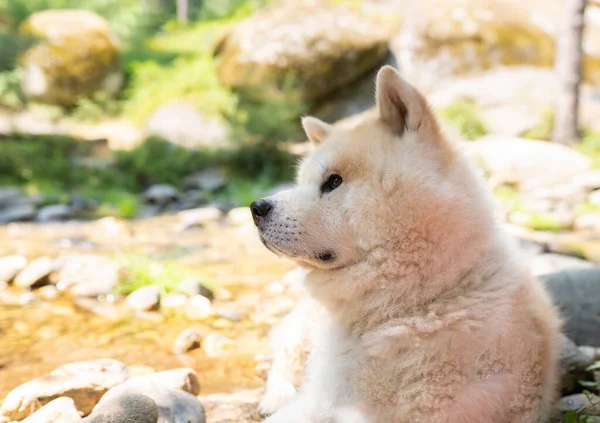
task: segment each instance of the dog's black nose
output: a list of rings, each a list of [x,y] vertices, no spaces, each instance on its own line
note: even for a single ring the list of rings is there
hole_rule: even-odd
[[[251,203],[250,207],[254,222],[257,224],[262,219],[266,217],[272,208],[271,203],[264,199],[258,199]]]

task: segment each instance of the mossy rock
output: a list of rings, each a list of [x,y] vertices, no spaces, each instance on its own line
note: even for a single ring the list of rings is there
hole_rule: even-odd
[[[88,11],[74,10],[49,10],[33,14],[22,24],[21,31],[23,35],[37,37],[40,41],[24,53],[20,60],[23,75],[21,83],[22,90],[29,99],[45,103],[69,107],[75,105],[80,97],[89,97],[100,90],[109,96],[115,96],[121,88],[123,77],[116,40],[111,33],[107,22],[97,14]]]
[[[383,62],[388,51],[388,41],[395,28],[394,21],[361,14],[344,4],[338,2],[304,1],[282,1],[264,9],[237,25],[219,44],[217,53],[219,60],[217,71],[221,82],[226,86],[236,88],[259,87],[265,91],[297,88],[301,99],[311,101],[320,99],[337,89],[357,79]]]

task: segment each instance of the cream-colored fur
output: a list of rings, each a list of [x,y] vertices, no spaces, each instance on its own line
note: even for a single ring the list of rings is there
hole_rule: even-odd
[[[463,157],[456,144],[445,137],[424,98],[391,67],[383,67],[377,77],[377,111],[347,127],[333,127],[314,118],[304,118],[303,125],[316,147],[300,166],[297,188],[266,199],[273,207],[257,224],[263,243],[274,252],[291,258],[310,270],[305,279],[309,293],[326,311],[328,317],[320,320],[322,335],[309,361],[301,390],[291,401],[267,419],[267,423],[322,422],[525,423],[540,422],[549,415],[556,395],[560,321],[544,287],[532,278],[494,219],[491,201],[479,176]],[[320,189],[332,174],[339,174],[344,181],[332,191]],[[291,397],[294,391],[289,389],[283,396]]]

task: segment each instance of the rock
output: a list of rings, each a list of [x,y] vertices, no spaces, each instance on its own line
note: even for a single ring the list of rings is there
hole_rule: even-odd
[[[202,336],[199,330],[195,328],[187,328],[178,335],[175,341],[173,352],[176,354],[183,354],[194,349],[200,348],[202,340]]]
[[[600,190],[597,190],[592,192],[588,195],[587,200],[590,204],[596,205],[600,205]]]
[[[67,258],[65,263],[57,275],[57,285],[60,290],[66,290],[75,296],[88,297],[95,297],[109,294],[120,281],[120,277],[121,267],[111,260],[103,257],[91,255],[80,255]]]
[[[206,193],[200,190],[195,189],[193,190],[189,190],[185,192],[181,195],[180,199],[174,208],[175,211],[194,209],[206,204],[208,197]]]
[[[576,217],[574,225],[575,230],[579,231],[596,232],[600,232],[600,213],[587,213],[589,214],[584,214]]]
[[[592,262],[576,257],[563,254],[551,253],[544,253],[532,258],[531,263],[532,273],[536,275],[543,275],[575,269],[588,269],[596,267]]]
[[[554,42],[551,36],[531,18],[528,12],[517,1],[469,0],[428,0],[412,4],[413,8],[408,8],[399,34],[392,40],[391,48],[405,76],[419,87],[430,87],[444,82],[453,76],[488,69],[496,66],[520,64],[551,67],[554,59]]]
[[[44,285],[48,283],[50,274],[56,270],[57,266],[54,260],[47,257],[41,257],[28,264],[14,279],[14,285],[20,288],[35,288]]]
[[[0,281],[8,283],[12,282],[16,275],[26,267],[27,263],[27,259],[20,255],[12,255],[0,258]]]
[[[20,64],[22,74],[21,87],[27,97],[35,101],[63,106],[74,106],[81,97],[89,97],[98,92],[108,96],[114,96],[120,90],[123,80],[115,38],[111,34],[108,23],[101,17],[93,12],[80,10],[46,10],[32,14],[23,24],[21,28],[23,34],[41,39],[39,43],[25,52],[21,59]]]
[[[205,297],[212,301],[214,297],[213,291],[203,285],[199,279],[193,278],[188,278],[181,281],[175,289],[176,292],[184,294],[190,297],[200,295]]]
[[[139,288],[128,295],[126,300],[128,305],[133,309],[137,311],[148,311],[153,310],[158,308],[160,303],[160,290],[158,286],[153,285],[150,285]]]
[[[15,222],[22,221],[29,221],[34,218],[36,213],[36,209],[34,205],[29,203],[25,203],[23,204],[13,204],[0,210],[0,224],[5,223]]]
[[[14,420],[22,420],[44,405],[55,399],[63,396],[73,399],[76,408],[85,415],[89,414],[98,401],[109,389],[122,383],[128,378],[127,368],[123,363],[110,359],[99,359],[99,360],[76,362],[59,367],[46,376],[34,379],[19,386],[9,393],[0,407],[0,413]]]
[[[18,199],[24,197],[20,190],[16,188],[6,187],[0,187],[0,208],[5,207],[8,205],[12,204]]]
[[[157,423],[159,418],[158,408],[155,402],[147,396],[138,394],[128,394],[119,396],[103,402],[101,406],[97,407],[92,414],[82,420],[81,423]]]
[[[193,104],[182,101],[177,101],[159,107],[148,119],[146,123],[146,133],[159,136],[169,141],[187,148],[195,148],[203,146],[208,146],[212,147],[221,146],[227,142],[228,136],[227,129],[223,123],[216,119],[202,115]]]
[[[201,295],[196,295],[191,297],[186,306],[185,312],[185,316],[189,319],[194,320],[203,320],[214,315],[215,313],[212,307],[211,303],[209,299]]]
[[[180,309],[184,308],[188,300],[187,296],[183,294],[174,293],[170,293],[161,298],[161,308],[167,308]]]
[[[563,336],[563,346],[560,364],[561,384],[562,393],[570,393],[577,389],[580,385],[578,383],[579,380],[585,380],[591,377],[591,373],[586,372],[587,367],[594,363],[594,361],[580,351],[573,341]]]
[[[600,332],[598,328],[600,324],[600,304],[597,300],[600,296],[600,269],[577,269],[542,276],[564,319],[564,333],[574,342],[579,345],[585,345],[600,347]]]
[[[53,285],[48,285],[40,288],[37,292],[38,295],[43,299],[49,301],[55,300],[60,294],[57,288]]]
[[[184,188],[189,189],[197,189],[209,192],[214,192],[224,187],[227,183],[222,171],[218,168],[210,168],[200,172],[190,175],[183,180]]]
[[[49,205],[41,208],[37,213],[36,217],[36,221],[41,222],[63,221],[68,219],[72,217],[73,212],[69,206],[65,204],[57,204],[55,205]]]
[[[177,200],[179,196],[178,190],[173,186],[169,184],[158,184],[150,187],[144,192],[143,197],[144,201],[151,204],[166,205]]]
[[[569,410],[578,411],[583,409],[587,409],[593,414],[600,414],[600,406],[597,405],[597,400],[595,399],[590,400],[585,394],[580,393],[566,396],[560,399],[557,405],[558,410],[562,412],[571,411]]]
[[[222,216],[221,210],[213,206],[208,206],[177,213],[180,221],[175,225],[174,230],[178,232],[186,230],[195,227],[202,226],[208,223],[218,221]]]
[[[50,402],[22,421],[22,423],[77,423],[82,421],[78,411],[75,406],[73,399],[66,397],[60,397]]]
[[[591,165],[588,158],[575,150],[560,144],[534,140],[488,135],[473,143],[469,143],[465,146],[469,154],[489,172],[496,183],[516,184],[523,191],[544,186],[560,185],[576,175],[587,171]]]
[[[231,87],[260,87],[266,89],[281,89],[290,82],[300,90],[301,97],[306,100],[317,100],[357,79],[383,62],[387,53],[387,43],[393,28],[387,23],[369,15],[356,13],[343,5],[324,1],[284,1],[260,11],[238,25],[222,40],[217,49],[219,59],[217,71],[219,78],[224,85]]]
[[[227,224],[231,226],[241,226],[245,224],[252,223],[252,216],[248,207],[239,207],[231,210],[227,215]]]
[[[177,369],[169,371],[155,373],[143,376],[133,377],[120,385],[113,388],[106,393],[94,410],[101,410],[108,401],[112,401],[125,395],[138,394],[144,395],[152,399],[158,407],[159,423],[205,423],[205,419],[203,407],[195,396],[199,391],[199,383],[194,371],[190,369]]]
[[[261,390],[244,390],[229,394],[215,394],[199,397],[199,399],[204,406],[206,413],[207,421],[211,423],[248,423],[262,421],[263,419],[258,410],[258,404],[261,394]]]
[[[203,348],[205,353],[207,357],[219,357],[228,354],[235,346],[234,341],[224,336],[217,333],[211,333],[204,338],[203,344]]]
[[[214,292],[214,296],[216,300],[225,302],[227,301],[231,301],[234,297],[232,293],[231,292],[225,288],[219,287],[221,288],[217,288]]]
[[[591,191],[600,189],[600,170],[591,170],[584,173],[575,176],[572,182],[573,185],[585,190]]]

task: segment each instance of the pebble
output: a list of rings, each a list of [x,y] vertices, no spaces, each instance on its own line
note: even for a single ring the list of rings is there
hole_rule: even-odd
[[[49,301],[55,300],[60,294],[57,288],[53,285],[48,285],[40,288],[37,292],[38,295],[43,299]]]
[[[214,299],[214,295],[212,291],[203,284],[202,281],[196,278],[188,278],[181,281],[176,288],[175,291],[179,293],[184,294],[190,297],[197,295],[201,295],[207,298],[212,301]]]
[[[27,264],[27,260],[24,256],[18,255],[11,255],[1,258],[0,259],[0,281],[9,283],[13,281],[17,274],[25,268]]]
[[[211,303],[209,299],[201,295],[196,295],[193,297],[191,297],[186,306],[185,314],[188,319],[195,320],[203,320],[214,315],[215,313],[212,307]]]
[[[139,311],[150,311],[158,308],[160,303],[160,290],[158,286],[152,285],[147,285],[136,290],[127,296],[126,301],[129,306],[134,310]]]
[[[15,286],[22,288],[33,288],[41,286],[48,283],[48,278],[51,273],[56,270],[55,262],[51,259],[47,257],[41,257],[31,262],[15,277],[14,282]]]
[[[218,357],[225,355],[230,352],[234,349],[235,345],[234,341],[224,336],[217,333],[211,333],[204,338],[203,344],[203,348],[206,356],[213,358]]]
[[[191,327],[186,329],[179,334],[176,339],[173,350],[174,354],[183,354],[194,349],[200,348],[202,340],[202,335],[200,331],[196,328]]]

